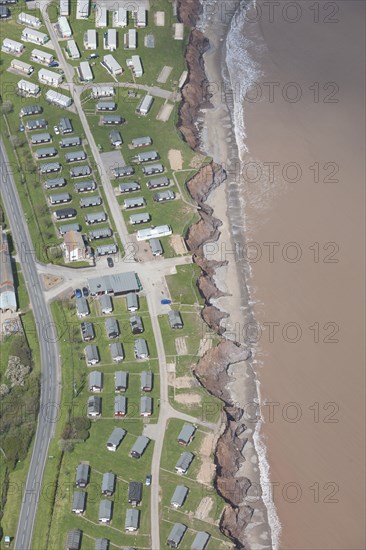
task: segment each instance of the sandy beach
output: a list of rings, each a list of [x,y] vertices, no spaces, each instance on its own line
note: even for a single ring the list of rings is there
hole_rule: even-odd
[[[209,199],[215,216],[223,222],[218,246],[210,249],[212,259],[227,259],[229,264],[216,272],[216,285],[230,295],[215,301],[215,305],[231,314],[225,324],[228,332],[244,340],[246,327],[255,322],[259,328],[253,365],[260,385],[261,411],[262,416],[261,441],[265,443],[270,470],[270,489],[281,526],[279,531],[275,514],[272,518],[272,542],[266,523],[268,519],[262,500],[258,499],[252,521],[247,530],[249,548],[314,549],[360,550],[365,548],[364,449],[365,417],[364,378],[364,173],[362,169],[364,149],[364,73],[357,61],[363,53],[364,34],[362,24],[365,6],[362,2],[340,1],[336,24],[328,24],[324,18],[315,23],[313,13],[305,10],[297,23],[291,24],[282,16],[271,22],[263,16],[247,30],[248,36],[261,45],[255,53],[261,76],[246,98],[241,94],[233,99],[242,101],[246,136],[242,136],[240,181],[227,180]],[[202,133],[204,148],[215,160],[230,168],[236,163],[235,141],[227,105],[218,91],[211,100],[215,108],[205,112],[205,127]],[[213,48],[203,56],[209,82],[221,84],[220,65],[224,56],[222,34],[226,26],[212,23],[205,29]],[[256,385],[249,365],[236,366],[231,391],[242,408],[256,400]],[[255,483],[259,476],[258,463],[252,440],[255,421],[251,424],[245,475]],[[253,102],[254,90],[262,93],[260,100]]]

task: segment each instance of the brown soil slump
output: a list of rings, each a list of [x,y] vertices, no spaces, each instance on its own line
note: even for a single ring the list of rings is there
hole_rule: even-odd
[[[236,475],[244,459],[241,452],[247,440],[238,437],[245,429],[241,420],[242,410],[234,406],[226,386],[230,379],[228,372],[229,365],[248,359],[248,352],[237,344],[228,340],[223,340],[203,356],[194,368],[194,374],[208,391],[225,402],[224,410],[227,418],[225,428],[217,443],[215,451],[216,475],[215,484],[218,491],[227,503],[220,524],[221,531],[233,540],[237,548],[244,548],[244,532],[253,512],[251,508],[241,503],[251,483],[247,478]],[[210,299],[224,295],[216,286],[213,278],[216,268],[227,263],[207,260],[204,256],[204,243],[214,242],[219,238],[221,221],[213,217],[213,210],[205,202],[211,191],[226,179],[225,170],[218,164],[211,162],[200,169],[196,175],[187,182],[188,191],[199,207],[200,220],[190,227],[185,238],[187,247],[192,252],[193,260],[202,270],[197,285],[206,302],[201,316],[211,329],[220,334],[224,333],[219,323],[228,315],[210,304]],[[200,151],[199,130],[196,121],[200,108],[209,106],[209,99],[202,55],[209,47],[208,41],[200,31],[192,29],[186,51],[186,59],[188,70],[187,80],[182,90],[183,99],[180,106],[178,126],[188,144],[194,149]],[[178,17],[184,24],[194,27],[201,12],[201,6],[197,0],[178,0]]]

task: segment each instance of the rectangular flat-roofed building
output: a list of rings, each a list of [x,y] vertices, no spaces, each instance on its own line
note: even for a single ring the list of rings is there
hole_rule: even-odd
[[[99,355],[98,348],[96,345],[90,344],[92,345],[88,345],[85,347],[85,351],[86,361],[88,365],[93,365],[98,364],[100,360]]]
[[[80,166],[77,166],[70,169],[70,177],[73,178],[85,177],[91,175],[92,171],[92,170],[89,165],[84,165]]]
[[[122,344],[119,342],[114,343],[110,344],[110,351],[113,362],[120,362],[124,360],[124,352]]]
[[[138,530],[139,526],[139,517],[140,511],[137,509],[128,509],[126,510],[125,523],[125,530],[131,532]]]
[[[183,327],[183,323],[181,315],[179,311],[175,310],[170,310],[168,313],[168,318],[170,326],[173,329],[182,329]]]
[[[86,248],[83,237],[80,232],[74,231],[68,231],[64,236],[64,242],[61,246],[64,253],[65,261],[69,262],[76,261],[81,261],[85,259],[86,253]]]
[[[149,353],[147,343],[145,339],[137,338],[139,339],[134,340],[134,354],[136,359],[146,359],[149,357]]]
[[[139,197],[128,198],[124,199],[124,208],[127,209],[137,208],[141,207],[146,206],[146,202],[144,197],[143,196],[139,196]]]
[[[90,0],[77,0],[76,11],[76,19],[79,20],[86,19],[89,17],[90,7]]]
[[[136,273],[132,271],[118,274],[102,276],[90,279],[88,279],[88,284],[91,296],[106,294],[122,295],[132,292],[137,292],[141,290],[141,286]]]
[[[169,186],[170,182],[169,178],[168,178],[164,176],[159,176],[161,177],[155,177],[148,180],[147,185],[148,189],[153,189],[165,187]]]
[[[141,503],[142,499],[142,493],[143,487],[141,482],[131,481],[133,482],[129,482],[128,489],[128,500],[129,504],[132,504],[132,506],[137,506]]]
[[[119,324],[116,318],[108,318],[106,319],[105,320],[105,326],[107,337],[111,339],[116,338],[120,335]]]
[[[119,115],[115,115],[110,114],[106,115],[103,115],[101,118],[102,124],[105,125],[121,125],[124,121],[123,117]]]
[[[68,40],[67,43],[66,47],[66,51],[70,58],[74,60],[78,59],[81,57],[79,49],[75,40]]]
[[[120,193],[124,193],[136,191],[141,189],[141,187],[139,183],[135,181],[129,181],[131,182],[127,182],[119,184],[119,189]]]
[[[34,70],[33,66],[18,59],[13,59],[10,65],[12,69],[28,75],[31,75],[34,71]]]
[[[70,14],[70,0],[60,0],[59,11],[60,15],[68,17]]]
[[[191,550],[204,550],[210,538],[210,534],[206,532],[202,531],[198,531],[200,532],[197,532],[194,540],[191,546]]]
[[[24,80],[20,80],[17,84],[17,88],[19,92],[23,95],[28,96],[36,96],[38,95],[40,91],[40,87],[32,82]]]
[[[171,227],[167,225],[163,225],[161,226],[157,226],[153,228],[149,228],[138,230],[137,233],[136,237],[138,241],[149,240],[152,238],[158,238],[171,235],[172,233]]]
[[[148,146],[152,144],[152,139],[148,136],[142,136],[144,137],[140,137],[132,139],[132,146],[135,148]]]
[[[175,471],[176,469],[177,473],[184,474],[187,472],[194,457],[193,453],[187,452],[183,452],[180,456],[175,466]]]
[[[66,233],[71,231],[75,231],[79,232],[81,231],[81,227],[80,224],[74,223],[69,223],[71,224],[66,224],[59,226],[58,230],[61,236],[62,236]]]
[[[81,334],[83,341],[90,341],[94,339],[95,335],[93,323],[85,321],[81,323],[80,327],[81,331]]]
[[[107,27],[108,23],[108,17],[107,8],[99,5],[99,4],[96,5],[95,16],[95,27],[98,28],[103,28]]]
[[[44,33],[38,31],[28,27],[27,27],[22,30],[21,40],[37,44],[44,44],[49,41],[49,36]]]
[[[108,72],[114,76],[117,76],[123,74],[123,68],[111,54],[108,54],[103,57],[102,65],[106,68]]]
[[[65,95],[58,92],[54,90],[48,90],[45,97],[48,102],[55,105],[59,107],[65,108],[69,107],[72,103],[72,101],[71,97]]]
[[[110,237],[114,234],[111,228],[107,227],[107,228],[93,230],[89,232],[89,240],[91,240],[91,241]]]
[[[92,396],[88,398],[87,405],[87,416],[92,417],[97,417],[101,415],[101,397],[97,396]]]
[[[89,375],[89,391],[94,392],[98,392],[98,393],[102,391],[103,387],[102,373],[98,371],[92,371]]]
[[[117,48],[117,33],[116,29],[108,29],[108,30],[104,35],[104,49],[106,49],[110,51],[115,51]]]
[[[119,395],[115,396],[114,403],[114,416],[117,417],[122,417],[126,415],[127,407],[127,401],[125,396]]]
[[[143,70],[141,60],[139,55],[132,55],[131,58],[126,60],[127,64],[128,67],[132,69],[134,76],[138,78],[143,76]]]
[[[73,495],[72,508],[72,512],[76,514],[81,514],[85,511],[86,493],[81,491],[74,491]]]
[[[75,191],[79,193],[83,192],[87,192],[94,191],[97,187],[96,182],[93,180],[85,180],[87,181],[80,182],[75,184],[74,187]]]
[[[2,43],[2,48],[1,48],[4,53],[13,54],[19,54],[23,52],[24,48],[24,44],[18,42],[9,38],[5,38]]]
[[[40,82],[49,85],[59,87],[62,82],[63,78],[61,74],[43,68],[38,71],[38,78]]]
[[[107,442],[107,449],[111,451],[116,451],[126,434],[125,430],[121,428],[114,428],[113,432],[112,433]]]
[[[147,18],[146,11],[145,7],[143,5],[137,7],[137,11],[134,13],[135,19],[135,26],[139,28],[143,28],[146,27],[147,22]]]
[[[73,529],[68,531],[66,542],[66,550],[79,550],[81,545],[82,531],[79,529]]]
[[[167,543],[167,545],[171,548],[178,548],[181,541],[187,529],[187,528],[184,524],[180,523],[175,523],[168,536]]]
[[[150,439],[146,436],[140,435],[137,439],[134,444],[130,452],[131,456],[138,459],[143,455],[150,441]]]
[[[78,69],[80,80],[84,82],[89,82],[93,80],[94,78],[92,70],[88,61],[82,61],[79,66],[79,69]]]
[[[104,496],[112,496],[115,490],[116,480],[116,475],[111,472],[107,472],[103,474],[101,492]]]
[[[113,312],[113,305],[112,298],[107,294],[102,294],[99,298],[99,304],[102,314],[109,314]]]
[[[108,550],[109,548],[109,540],[105,538],[97,538],[95,541],[95,543],[94,550]],[[127,548],[126,550],[128,550]]]
[[[127,309],[129,312],[133,312],[138,310],[139,308],[139,302],[137,294],[134,293],[136,292],[129,292],[126,297],[126,301]]]
[[[56,220],[60,220],[65,219],[76,217],[77,213],[77,211],[73,208],[64,208],[62,209],[56,210],[53,214],[56,219]]]
[[[42,113],[43,112],[43,108],[41,105],[37,104],[32,104],[34,105],[23,106],[20,111],[19,116],[22,117],[27,116],[31,116]]]
[[[99,511],[98,516],[99,523],[105,524],[109,524],[111,522],[112,516],[112,512],[113,502],[109,500],[105,499],[106,500],[101,500],[99,507]]]
[[[156,238],[153,238],[149,240],[149,243],[153,256],[157,257],[162,255],[163,253],[163,248],[160,240]]]
[[[151,397],[149,396],[143,396],[141,397],[140,398],[140,416],[145,417],[151,416],[153,408],[153,401]]]
[[[133,50],[137,48],[137,33],[135,29],[129,29],[127,33],[124,36],[124,48],[127,49],[131,49]]]
[[[99,111],[115,111],[117,107],[117,105],[115,102],[111,101],[98,101],[96,105],[96,110]]]
[[[84,317],[89,315],[90,313],[89,305],[87,299],[84,297],[79,297],[81,298],[76,298],[76,304],[77,316],[80,318]]]
[[[11,256],[9,252],[9,246],[7,234],[0,230],[0,312],[10,311],[13,312],[17,311],[17,299],[15,290]]]
[[[156,163],[151,165],[145,166],[143,166],[142,170],[145,176],[151,175],[164,172],[164,166],[160,163]]]
[[[91,96],[96,99],[103,97],[114,97],[115,93],[114,88],[111,86],[104,86],[100,85],[98,86],[93,86],[91,92]]]
[[[115,130],[113,130],[109,133],[109,137],[112,145],[116,147],[121,146],[123,142],[122,137],[119,131]]]
[[[89,481],[90,473],[90,468],[89,464],[84,463],[80,463],[77,467],[76,472],[76,478],[75,483],[76,487],[83,488],[87,487]]]
[[[168,190],[164,191],[158,192],[153,195],[153,200],[156,202],[162,202],[175,199],[175,193],[171,190]]]
[[[52,173],[61,171],[62,167],[62,166],[60,163],[56,162],[52,163],[47,163],[40,165],[40,173],[43,174]]]
[[[57,25],[59,33],[62,38],[71,38],[72,34],[72,31],[68,20],[66,16],[60,16],[58,19]]]
[[[196,430],[195,426],[191,425],[192,424],[185,423],[182,428],[177,438],[178,443],[182,445],[187,446],[191,441],[193,437]]]
[[[180,508],[183,504],[186,498],[188,493],[188,487],[181,485],[176,486],[176,487],[170,502],[171,506],[175,508]]]
[[[109,243],[111,244],[106,244],[100,245],[96,247],[95,252],[97,256],[103,256],[108,255],[115,254],[118,252],[118,248],[117,244],[113,243]]]
[[[68,134],[73,132],[73,128],[72,123],[70,119],[65,117],[60,118],[59,127],[60,129],[62,134]]]
[[[115,391],[116,393],[120,392],[124,392],[127,390],[128,384],[128,372],[122,371],[117,371],[114,376],[115,380]]]
[[[46,147],[38,149],[35,151],[35,155],[37,159],[41,159],[45,158],[52,157],[56,156],[58,154],[57,150],[53,147]]]
[[[45,52],[38,49],[33,49],[31,53],[31,60],[32,60],[38,63],[48,65],[54,61],[54,57],[52,53],[48,52]]]
[[[134,174],[135,171],[133,167],[128,165],[124,165],[126,166],[117,167],[112,170],[113,173],[115,178],[126,177]]]
[[[113,12],[113,26],[117,27],[121,27],[123,28],[127,27],[128,23],[128,13],[126,9],[122,7],[119,8]]]
[[[69,202],[73,199],[69,193],[58,193],[60,194],[56,194],[50,195],[49,200],[49,201],[51,205],[55,205]]]
[[[82,208],[86,208],[96,206],[98,206],[102,204],[102,198],[98,195],[94,196],[84,197],[80,199],[80,207]]]
[[[87,49],[92,50],[96,50],[98,45],[97,40],[97,33],[95,29],[88,29],[84,35],[84,47]]]
[[[141,115],[146,116],[150,110],[153,103],[153,96],[149,95],[146,95],[142,100],[137,108],[137,112]]]
[[[69,163],[71,162],[75,162],[84,160],[88,157],[87,156],[84,150],[78,150],[76,151],[70,152],[65,154],[65,161]]]
[[[147,392],[151,392],[153,387],[153,373],[150,371],[143,371],[141,374],[140,384],[141,390]]]
[[[130,216],[129,220],[132,225],[140,224],[142,223],[146,223],[150,221],[151,217],[149,213],[142,213],[140,214],[134,214]]]
[[[52,138],[50,134],[48,133],[40,133],[38,134],[33,134],[31,137],[31,144],[34,145],[45,143],[48,143],[52,141]]]
[[[156,160],[158,160],[160,158],[158,152],[156,151],[142,151],[144,152],[140,152],[136,155],[138,162],[144,163],[142,162],[150,162]]]
[[[37,129],[47,128],[48,124],[48,122],[44,119],[37,119],[35,120],[28,120],[25,125],[27,130],[32,131],[36,130]]]
[[[63,148],[78,146],[82,145],[81,144],[81,140],[80,137],[74,136],[76,137],[70,137],[61,139],[59,143],[60,147]]]
[[[38,29],[41,27],[42,23],[40,19],[39,18],[24,12],[18,13],[17,22],[20,24],[28,26],[33,28]]]

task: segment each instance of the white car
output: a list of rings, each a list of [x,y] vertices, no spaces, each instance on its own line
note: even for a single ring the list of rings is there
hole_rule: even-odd
[[[58,126],[54,126],[54,128],[53,128],[56,135],[59,135],[60,134],[60,130],[59,130]]]

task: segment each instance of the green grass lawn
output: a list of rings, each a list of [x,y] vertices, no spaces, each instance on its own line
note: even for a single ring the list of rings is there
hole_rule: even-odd
[[[201,271],[199,267],[195,264],[188,264],[190,265],[178,266],[176,267],[177,273],[173,275],[166,276],[166,281],[168,285],[173,305],[178,304],[182,304],[195,305],[193,304],[203,305],[204,301],[203,297],[199,293],[196,283]]]

